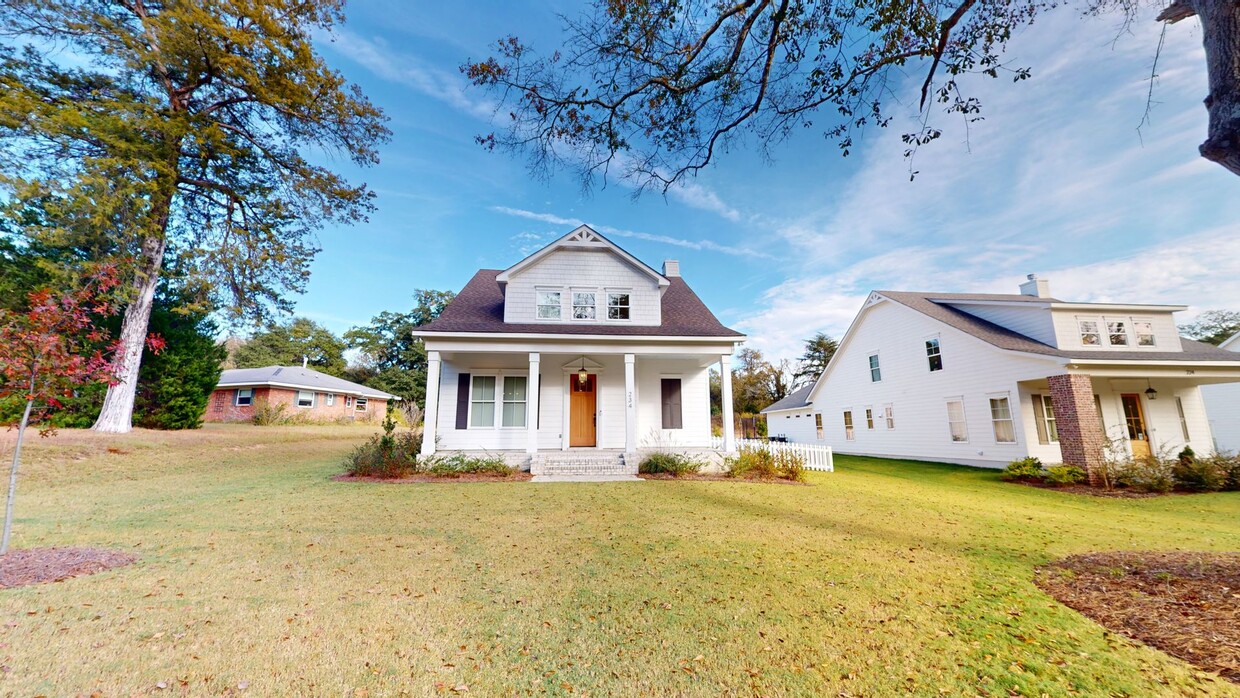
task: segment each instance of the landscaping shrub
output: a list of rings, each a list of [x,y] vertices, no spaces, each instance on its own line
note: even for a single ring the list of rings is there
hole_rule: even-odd
[[[253,401],[253,415],[251,420],[254,425],[261,426],[272,426],[289,424],[292,420],[286,413],[287,406],[282,403],[272,403],[263,397]]]
[[[1240,491],[1240,455],[1223,453],[1221,454],[1216,454],[1212,457],[1218,460],[1223,470],[1228,473],[1223,489],[1227,491]]]
[[[357,447],[346,459],[346,471],[351,475],[363,477],[398,478],[416,471],[418,467],[417,458],[422,445],[422,435],[420,431],[410,431],[395,433],[396,424],[390,416],[383,423],[384,433],[374,435],[363,444]]]
[[[727,476],[748,479],[768,480],[781,479],[792,481],[803,481],[805,476],[805,466],[803,458],[791,451],[775,451],[762,447],[741,446],[736,455],[725,460],[725,471]]]
[[[702,461],[684,454],[660,451],[649,454],[639,465],[639,473],[648,474],[666,473],[676,477],[688,474],[695,474],[701,470],[704,465]]]
[[[1188,464],[1196,460],[1196,455],[1191,446],[1186,445],[1185,447],[1177,456],[1178,461],[1182,464]]]
[[[1120,465],[1119,471],[1116,475],[1116,483],[1143,492],[1165,493],[1174,489],[1175,481],[1174,473],[1176,461],[1169,459],[1150,456],[1151,457],[1131,459]]]
[[[440,477],[454,478],[469,474],[480,474],[511,475],[514,470],[499,456],[474,457],[459,453],[443,457],[432,457],[423,464],[422,470],[428,474]]]
[[[1087,479],[1087,474],[1085,470],[1077,466],[1065,464],[1060,464],[1046,468],[1043,477],[1045,483],[1056,486],[1066,486],[1081,483]]]
[[[1045,478],[1044,468],[1040,459],[1033,457],[1028,457],[1023,459],[1010,462],[1002,473],[1001,478],[1008,481],[1029,482],[1042,482]]]
[[[1227,486],[1231,475],[1227,457],[1216,455],[1200,459],[1191,455],[1185,459],[1184,454],[1180,453],[1179,460],[1172,471],[1176,484],[1177,490],[1187,490],[1191,492],[1217,492]]]

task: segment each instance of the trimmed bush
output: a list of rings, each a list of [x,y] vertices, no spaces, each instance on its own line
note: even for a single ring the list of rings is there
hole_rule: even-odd
[[[1060,464],[1049,467],[1045,469],[1043,478],[1045,483],[1056,486],[1067,486],[1080,483],[1087,479],[1087,474],[1085,470],[1077,466],[1064,464]]]
[[[1231,473],[1228,467],[1227,458],[1216,456],[1204,458],[1196,458],[1191,456],[1187,459],[1182,452],[1178,461],[1173,468],[1173,474],[1176,488],[1190,491],[1205,492],[1213,492],[1222,490],[1227,486]]]
[[[646,474],[666,473],[676,477],[689,474],[697,474],[705,464],[700,460],[684,454],[661,451],[649,454],[639,465],[639,473]]]
[[[746,479],[769,480],[780,479],[792,481],[803,481],[805,477],[805,467],[804,460],[794,452],[782,450],[776,451],[762,447],[741,446],[736,455],[725,460],[726,476]]]
[[[1169,492],[1174,488],[1175,482],[1174,472],[1176,461],[1151,456],[1149,457],[1132,459],[1120,465],[1116,478],[1117,484],[1142,492],[1163,493]]]
[[[1045,478],[1044,468],[1040,459],[1033,457],[1028,457],[1023,459],[1010,462],[1002,473],[1001,478],[1008,481],[1027,482],[1042,482]]]
[[[515,471],[500,456],[473,457],[458,453],[444,457],[433,457],[424,462],[421,470],[431,475],[448,478],[454,478],[469,474],[479,474],[510,475]]]

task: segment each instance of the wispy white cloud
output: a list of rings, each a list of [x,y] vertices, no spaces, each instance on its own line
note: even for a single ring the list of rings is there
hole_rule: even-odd
[[[773,259],[769,253],[756,250],[726,245],[705,239],[692,240],[663,235],[623,229],[605,225],[590,223],[580,219],[560,216],[556,214],[537,212],[502,206],[493,206],[490,210],[503,214],[556,225],[571,226],[589,225],[596,230],[610,236],[637,239],[700,251],[710,251],[739,257]]]
[[[483,120],[490,120],[496,112],[496,105],[491,101],[474,99],[466,94],[465,85],[458,73],[432,66],[413,55],[396,50],[380,37],[366,38],[340,27],[324,37],[335,44],[339,52],[383,79],[401,84],[470,116]]]

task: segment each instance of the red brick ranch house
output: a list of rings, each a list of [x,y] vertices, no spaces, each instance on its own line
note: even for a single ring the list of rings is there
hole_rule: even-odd
[[[382,419],[386,412],[388,400],[401,400],[396,396],[300,366],[268,366],[268,367],[224,370],[208,404],[204,421],[213,422],[249,421],[254,415],[255,405],[263,403],[285,405],[285,415],[327,421],[343,418],[366,421]]]

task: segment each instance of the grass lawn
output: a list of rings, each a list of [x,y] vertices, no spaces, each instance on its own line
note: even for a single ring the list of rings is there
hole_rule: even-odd
[[[33,442],[19,485],[16,546],[93,545],[137,552],[136,565],[64,582],[0,592],[0,694],[25,696],[90,694],[419,695],[468,691],[471,695],[829,696],[946,695],[1240,695],[1240,687],[1195,671],[1190,665],[1118,637],[1049,598],[1032,584],[1034,566],[1068,553],[1120,549],[1240,550],[1240,493],[1130,500],[1085,497],[1001,483],[995,473],[947,466],[838,457],[836,474],[810,474],[811,487],[720,482],[658,482],[536,485],[528,483],[385,485],[331,482],[343,454],[369,432],[361,428],[211,426],[194,434],[145,432],[110,438],[76,431]]]

